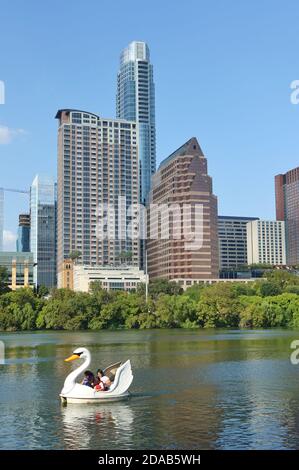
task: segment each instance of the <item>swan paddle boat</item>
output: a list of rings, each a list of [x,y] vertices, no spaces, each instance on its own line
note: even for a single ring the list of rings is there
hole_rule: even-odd
[[[61,399],[63,403],[92,403],[99,402],[116,401],[128,398],[129,394],[129,388],[133,380],[130,360],[128,360],[124,363],[119,362],[111,365],[102,372],[110,378],[112,384],[108,391],[97,391],[90,387],[76,382],[77,377],[85,371],[89,367],[91,360],[91,355],[88,349],[81,347],[75,350],[72,355],[64,361],[69,362],[78,359],[84,359],[83,363],[66,377],[63,388],[60,394]]]

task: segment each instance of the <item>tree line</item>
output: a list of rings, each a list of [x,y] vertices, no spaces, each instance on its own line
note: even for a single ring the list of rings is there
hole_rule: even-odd
[[[0,267],[0,330],[7,331],[52,329],[59,330],[143,329],[150,328],[202,328],[229,327],[240,328],[299,327],[299,277],[284,271],[274,271],[266,273],[266,278],[248,284],[233,282],[208,285],[197,284],[183,291],[177,283],[160,279],[150,282],[148,302],[146,302],[144,285],[141,285],[135,292],[105,291],[98,282],[92,282],[89,293],[76,292],[66,289],[54,289],[49,293],[42,287],[37,293],[28,288],[22,288],[16,291],[9,291],[5,278],[5,272]]]

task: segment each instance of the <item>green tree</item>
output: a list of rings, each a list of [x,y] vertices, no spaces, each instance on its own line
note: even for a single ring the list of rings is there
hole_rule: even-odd
[[[8,284],[8,273],[6,268],[1,266],[0,267],[0,295],[9,291]]]
[[[79,293],[73,292],[67,289],[58,289],[53,291],[52,297],[48,301],[39,314],[37,320],[37,328],[55,329],[57,330],[64,329],[68,330],[81,329],[86,329],[90,320],[94,314],[94,307],[91,296],[87,293]]]
[[[42,285],[38,287],[37,292],[38,297],[42,297],[41,298],[48,296],[46,295],[49,295],[50,290],[46,286]]]
[[[77,250],[75,250],[71,252],[70,251],[69,258],[75,263],[82,255],[81,251]]]
[[[199,325],[205,327],[225,327],[229,326],[231,327],[238,326],[239,322],[239,316],[240,306],[237,295],[233,287],[230,283],[219,283],[208,287],[203,291],[200,299],[197,305],[197,314]]]
[[[203,284],[193,284],[192,286],[188,287],[184,293],[186,296],[197,302],[200,300],[201,292],[202,294],[203,289],[205,289],[205,285]]]
[[[29,288],[23,288],[16,291],[9,292],[0,296],[0,330],[31,330],[36,328],[36,320],[38,313],[44,304],[43,300],[38,298]]]
[[[259,283],[259,287],[260,295],[263,297],[272,296],[276,296],[282,293],[282,289],[278,283],[274,281],[268,280],[270,281],[262,281]]]
[[[183,289],[181,288],[179,284],[174,281],[169,281],[166,279],[158,278],[160,279],[156,279],[149,282],[149,293],[153,298],[157,298],[160,294],[177,295],[179,295],[183,293]]]

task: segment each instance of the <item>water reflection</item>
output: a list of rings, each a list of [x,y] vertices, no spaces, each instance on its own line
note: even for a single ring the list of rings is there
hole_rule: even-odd
[[[113,442],[117,442],[117,446],[121,448],[126,448],[128,444],[133,431],[134,413],[128,401],[120,403],[82,404],[70,404],[66,406],[61,406],[61,412],[63,427],[63,436],[66,449],[86,449],[97,446],[103,448],[110,448]]]

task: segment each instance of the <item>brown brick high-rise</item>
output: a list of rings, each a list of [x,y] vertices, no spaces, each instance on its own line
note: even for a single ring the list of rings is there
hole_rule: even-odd
[[[169,222],[169,229],[170,235],[169,239],[163,238],[153,239],[150,232],[154,226],[159,226],[159,236],[166,222],[164,217],[152,217],[152,206],[150,208],[147,248],[148,258],[148,271],[151,278],[165,278],[169,280],[175,280],[185,285],[191,285],[197,280],[218,278],[219,274],[217,203],[217,197],[213,194],[211,177],[207,173],[207,161],[196,138],[192,138],[162,162],[152,180],[152,189],[150,195],[150,205],[180,205],[183,214],[183,205],[201,206],[203,213],[203,243],[199,249],[186,249],[185,239],[176,239],[172,235],[180,223],[176,216],[170,213]],[[194,210],[187,224],[194,228],[196,222]]]
[[[276,220],[285,221],[286,235],[286,246],[287,264],[292,265],[299,265],[299,166],[283,174],[275,175],[276,216]]]

